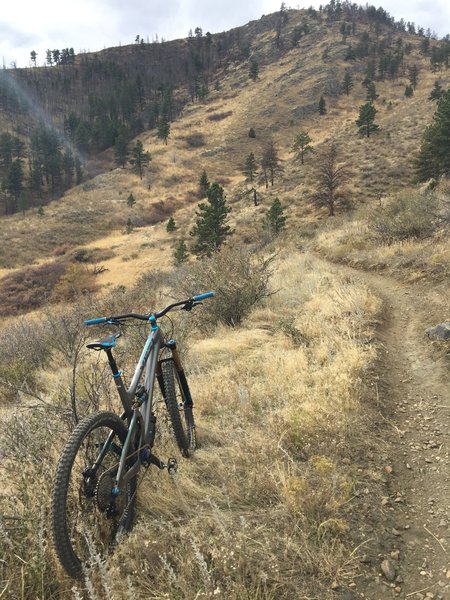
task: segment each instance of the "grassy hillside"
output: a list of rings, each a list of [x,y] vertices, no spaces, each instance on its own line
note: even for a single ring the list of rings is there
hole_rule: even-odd
[[[0,218],[0,403],[2,436],[0,476],[4,482],[0,499],[0,594],[14,599],[113,598],[264,600],[303,598],[330,599],[354,591],[368,558],[376,560],[380,544],[367,531],[381,519],[384,477],[374,459],[379,449],[380,411],[389,410],[378,399],[375,329],[382,312],[380,300],[360,280],[320,259],[318,255],[365,269],[384,269],[406,280],[440,281],[434,294],[443,298],[449,278],[448,184],[414,186],[412,162],[436,105],[427,99],[436,80],[449,87],[449,70],[430,70],[430,55],[423,52],[423,37],[371,21],[365,12],[339,20],[323,12],[289,10],[285,21],[279,12],[225,34],[231,52],[210,72],[209,93],[203,101],[188,101],[172,124],[168,144],[159,141],[154,130],[144,130],[138,137],[153,158],[142,180],[129,167],[116,168],[111,147],[90,158],[96,174],[43,207]],[[140,486],[137,527],[106,565],[98,564],[87,576],[86,587],[73,588],[58,566],[48,536],[48,507],[57,456],[73,424],[73,407],[81,414],[115,406],[104,363],[85,349],[88,333],[82,319],[117,311],[158,309],[171,300],[193,292],[192,285],[217,289],[218,299],[175,323],[195,400],[201,446],[191,461],[183,461],[174,480],[151,468]],[[203,171],[225,188],[233,234],[217,256],[174,267],[174,247],[183,238],[191,252],[196,205],[200,202],[199,179]],[[365,34],[392,54],[400,47],[406,49],[395,77],[376,78],[378,132],[367,138],[358,136],[355,120],[366,99],[365,77],[370,57],[346,60],[350,43],[356,48]],[[332,141],[339,145],[339,161],[348,171],[346,208],[338,206],[334,219],[314,203],[320,153]],[[235,316],[234,295],[259,279],[264,292],[260,302],[248,305],[236,328],[225,324],[225,309]],[[120,341],[119,356],[128,377],[143,333],[131,327]],[[275,197],[279,197],[288,221],[279,236],[269,236],[261,224]],[[260,163],[268,142],[273,140],[282,164],[273,185],[265,186]],[[292,151],[295,133],[308,130],[314,149],[302,166]],[[164,417],[157,451],[164,457],[176,453]],[[242,166],[252,151],[260,168],[255,182],[246,181]],[[419,68],[418,84],[411,99],[404,94],[412,64]],[[129,48],[107,51],[109,58],[125,63],[136,50]],[[339,92],[347,68],[355,81],[348,96]],[[253,82],[249,77],[249,58],[258,61],[259,77]],[[356,29],[343,40],[341,25],[354,20]],[[319,116],[317,108],[321,94],[326,100],[327,113]],[[295,45],[291,44],[295,27],[306,27]],[[177,227],[171,234],[165,228],[171,215]],[[137,204],[130,208],[126,201],[132,192]],[[252,187],[257,190],[258,206],[253,205]],[[15,119],[0,123],[9,129]],[[189,93],[180,86],[179,97]]]

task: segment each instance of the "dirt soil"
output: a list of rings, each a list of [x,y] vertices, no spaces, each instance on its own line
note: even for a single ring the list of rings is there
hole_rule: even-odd
[[[352,590],[344,593],[346,599],[386,600],[390,598],[450,600],[450,362],[449,347],[437,342],[431,342],[424,332],[427,328],[450,319],[449,284],[405,284],[378,274],[361,272],[343,267],[341,268],[367,284],[383,301],[384,305],[377,336],[380,349],[380,356],[374,383],[386,427],[382,428],[384,455],[377,457],[385,491],[379,509],[381,522],[377,523],[376,531],[367,533],[377,540],[378,547],[376,555],[362,560],[364,573]]]

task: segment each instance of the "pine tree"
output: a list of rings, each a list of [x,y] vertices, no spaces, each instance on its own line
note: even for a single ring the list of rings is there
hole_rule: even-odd
[[[419,154],[415,162],[415,166],[417,177],[419,181],[425,181],[430,178],[437,178],[450,175],[450,90],[447,90],[440,99],[435,113],[431,125],[426,128],[422,138]]]
[[[199,204],[196,213],[196,220],[193,228],[189,234],[197,239],[194,248],[194,252],[199,255],[209,255],[218,250],[225,240],[232,232],[230,228],[226,223],[227,217],[231,209],[227,204],[222,186],[215,181],[207,190],[207,202]]]
[[[268,182],[270,178],[270,181],[272,186],[274,185],[274,181],[275,175],[282,170],[279,159],[277,150],[273,141],[271,139],[267,144],[263,152],[261,162],[261,166],[263,170],[265,181],[266,189],[268,186]]]
[[[372,103],[369,102],[359,107],[359,116],[356,121],[356,125],[358,126],[360,134],[367,137],[370,137],[370,134],[378,130],[379,126],[374,122],[376,113],[379,112],[375,108]]]
[[[404,95],[408,98],[412,97],[414,94],[413,86],[411,85],[406,85]]]
[[[254,154],[252,151],[246,158],[243,172],[246,177],[248,181],[253,182],[254,177],[257,172],[257,166]]]
[[[130,193],[127,199],[127,204],[129,208],[131,208],[135,205],[136,201],[134,195],[131,193]]]
[[[435,81],[434,84],[433,88],[430,93],[428,100],[432,101],[439,100],[442,96],[444,93],[444,91],[439,81]]]
[[[22,162],[20,159],[16,159],[11,165],[7,177],[7,190],[12,194],[14,201],[11,213],[12,212],[16,212],[19,206],[19,201],[23,188],[23,173]]]
[[[249,70],[249,78],[250,78],[254,81],[258,80],[259,71],[259,67],[257,61],[253,59],[253,60],[250,61]]]
[[[367,85],[367,93],[366,97],[367,101],[371,103],[375,101],[379,96],[377,93],[375,84],[373,81],[369,81]]]
[[[166,225],[166,231],[170,233],[176,230],[176,224],[174,219],[173,216],[171,216],[168,221]]]
[[[157,122],[157,137],[163,141],[166,145],[170,134],[170,123],[168,118],[166,114],[162,113]]]
[[[256,133],[254,129],[254,128],[251,127],[249,130],[248,136],[251,138],[256,138]]]
[[[72,188],[74,178],[74,174],[75,162],[73,154],[69,148],[66,149],[62,157],[62,165],[64,173],[64,185],[66,189]]]
[[[318,109],[319,115],[323,115],[327,112],[325,99],[322,94],[319,100],[318,107]]]
[[[353,87],[354,87],[353,77],[349,69],[346,69],[345,72],[343,81],[341,85],[342,92],[348,95]]]
[[[263,224],[263,228],[267,230],[271,235],[276,235],[285,227],[285,223],[287,218],[283,213],[283,209],[280,202],[278,198],[275,198],[271,206],[268,210],[264,219]]]
[[[126,225],[126,233],[129,234],[133,232],[134,226],[131,217],[128,217]]]
[[[175,249],[174,255],[175,263],[176,265],[180,265],[186,262],[187,262],[189,255],[187,251],[187,247],[184,241],[185,240],[180,240],[177,245]]]
[[[205,169],[203,171],[199,179],[199,181],[200,197],[203,198],[207,197],[207,191],[210,185],[210,183]]]
[[[121,129],[116,137],[113,149],[114,155],[114,160],[117,165],[124,168],[127,161],[129,152],[128,148],[128,144],[125,133],[123,129]]]
[[[142,142],[139,139],[131,152],[131,157],[129,161],[132,166],[133,173],[139,174],[141,181],[143,176],[143,171],[148,165],[151,160],[151,156],[149,152],[144,151]]]
[[[414,91],[416,89],[418,81],[418,68],[416,64],[413,65],[413,66],[409,68],[409,77],[410,83]]]
[[[310,144],[312,140],[308,133],[304,131],[302,131],[295,136],[292,151],[297,153],[297,158],[300,158],[302,164],[304,164],[304,158],[307,153],[313,153],[314,151],[313,147]]]

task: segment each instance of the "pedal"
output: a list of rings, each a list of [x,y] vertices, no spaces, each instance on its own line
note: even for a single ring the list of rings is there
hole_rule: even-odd
[[[178,466],[177,460],[174,458],[170,458],[169,457],[167,466],[168,472],[171,475],[175,474],[177,472]]]
[[[141,462],[146,469],[151,465],[157,466],[160,470],[165,469],[167,465],[153,454],[149,449],[144,449],[141,454]]]

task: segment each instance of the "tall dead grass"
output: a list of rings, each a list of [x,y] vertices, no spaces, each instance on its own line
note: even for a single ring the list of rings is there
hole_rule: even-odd
[[[11,599],[67,597],[82,598],[137,598],[187,600],[198,598],[221,598],[229,600],[267,600],[334,596],[330,586],[345,586],[357,572],[357,545],[358,515],[355,499],[362,475],[357,473],[358,458],[367,450],[367,406],[364,401],[364,375],[375,355],[369,341],[379,304],[366,288],[347,277],[338,276],[307,256],[287,253],[278,257],[271,286],[278,291],[235,328],[219,326],[212,337],[193,340],[186,360],[194,398],[200,447],[191,461],[181,461],[176,477],[150,468],[140,485],[137,526],[106,564],[100,563],[87,576],[86,583],[73,589],[55,562],[52,550],[47,541],[49,495],[55,461],[69,424],[57,412],[65,407],[60,397],[61,382],[47,378],[47,397],[54,412],[11,411],[4,419],[9,435],[3,438],[9,482],[1,499],[2,530],[0,571],[2,587]],[[162,431],[155,450],[163,459],[177,454],[163,418],[159,419]],[[93,367],[85,366],[76,382],[79,395]]]

